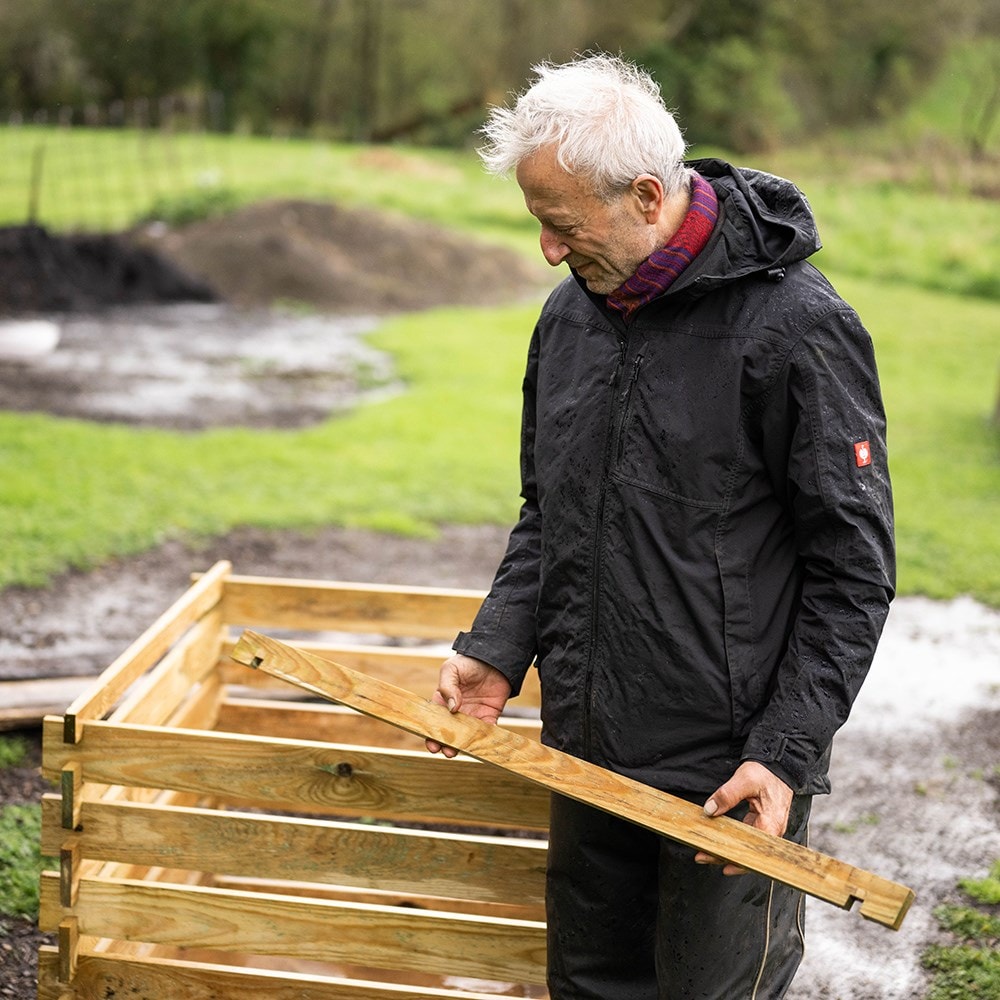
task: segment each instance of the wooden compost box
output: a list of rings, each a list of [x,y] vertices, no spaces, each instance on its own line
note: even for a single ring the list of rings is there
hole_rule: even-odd
[[[468,627],[483,595],[466,591],[240,577],[223,561],[204,574],[72,704],[63,716],[44,720],[44,771],[61,789],[43,801],[43,852],[59,859],[59,871],[43,873],[40,927],[58,933],[58,946],[40,950],[39,997],[48,1000],[120,997],[151,1000],[293,1000],[544,997],[544,866],[549,792],[529,781],[463,755],[451,760],[425,752],[422,741],[380,721],[305,695],[286,683],[233,662],[229,654],[243,628],[260,629],[338,663],[428,697],[456,631]],[[537,689],[528,686],[516,701],[527,717],[503,719],[506,728],[537,737]]]

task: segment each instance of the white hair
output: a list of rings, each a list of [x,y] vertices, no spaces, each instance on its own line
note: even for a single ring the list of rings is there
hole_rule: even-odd
[[[685,142],[673,115],[666,107],[657,84],[648,73],[622,58],[594,53],[561,65],[542,63],[533,67],[537,80],[516,99],[513,108],[493,107],[481,131],[487,143],[477,151],[489,173],[509,176],[523,159],[552,144],[556,147],[558,162],[563,168],[589,182],[598,196],[607,199],[627,188],[634,178],[645,172],[659,178],[669,197],[686,186],[689,172],[683,165]]]

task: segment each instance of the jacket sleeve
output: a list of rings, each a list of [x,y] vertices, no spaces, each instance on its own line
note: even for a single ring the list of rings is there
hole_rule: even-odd
[[[531,344],[524,381],[520,455],[522,504],[519,518],[510,535],[506,551],[495,576],[491,589],[468,632],[459,633],[454,646],[455,650],[488,663],[502,672],[510,682],[513,696],[519,692],[524,677],[535,659],[536,649],[536,613],[540,580],[541,516],[538,502],[534,460],[536,379],[538,358],[538,332],[536,328]]]
[[[895,569],[892,500],[887,461],[884,413],[871,340],[854,311],[844,306],[822,317],[796,344],[768,404],[764,421],[764,440],[773,479],[791,517],[801,574],[801,597],[786,651],[773,680],[770,696],[745,745],[742,758],[762,762],[794,789],[805,789],[823,768],[834,733],[846,720],[871,663],[895,588]]]

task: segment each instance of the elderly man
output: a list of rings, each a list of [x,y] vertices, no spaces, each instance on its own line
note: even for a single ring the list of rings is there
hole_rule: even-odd
[[[832,736],[846,718],[873,656],[894,588],[891,496],[886,462],[884,417],[870,338],[855,313],[806,259],[820,247],[808,203],[788,181],[712,159],[685,164],[682,136],[651,78],[624,60],[594,55],[560,66],[536,66],[537,79],[512,107],[492,110],[481,156],[495,174],[515,173],[550,265],[568,264],[570,273],[548,298],[533,334],[523,387],[522,510],[488,598],[441,671],[436,702],[493,722],[534,663],[541,674],[543,741],[559,749],[704,805],[708,816],[730,814],[773,834],[804,842],[812,795],[829,791],[827,769]],[[802,956],[802,898],[796,893],[566,798],[553,797],[547,890],[549,986],[553,1000],[615,1000],[775,998],[783,996]]]

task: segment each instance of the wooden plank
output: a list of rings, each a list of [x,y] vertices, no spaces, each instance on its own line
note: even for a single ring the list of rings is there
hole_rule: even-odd
[[[500,773],[469,759],[457,763],[414,751],[365,748],[300,740],[271,740],[254,736],[118,724],[99,720],[88,723],[79,744],[63,744],[57,719],[48,718],[43,725],[43,773],[52,776],[71,760],[81,764],[84,782],[183,791],[210,796],[228,804],[328,815],[386,818],[400,821],[457,824],[485,827],[547,829],[549,795],[543,789],[514,775]]]
[[[220,610],[216,607],[208,612],[192,626],[162,658],[159,663],[134,685],[120,704],[109,716],[110,721],[152,725],[163,725],[214,667],[222,644],[222,621]]]
[[[465,989],[368,981],[290,971],[277,971],[174,959],[136,957],[111,951],[99,953],[83,948],[79,950],[77,973],[72,993],[56,981],[58,957],[54,948],[43,946],[39,954],[39,1000],[92,1000],[99,997],[174,998],[189,1000],[314,1000],[496,1000],[498,992],[482,993]]]
[[[135,865],[162,865],[223,875],[320,882],[343,886],[510,904],[540,904],[544,901],[545,843],[534,839],[466,835],[195,808],[130,803],[85,802],[82,809],[81,828],[74,845],[84,857]],[[59,828],[60,798],[52,794],[43,796],[42,853],[58,854],[65,842],[65,832]]]
[[[332,659],[390,682],[417,687],[429,680],[435,681],[443,659],[447,654],[447,649],[441,642],[432,647],[380,645],[312,640],[296,640],[296,645],[326,659]],[[227,637],[221,652],[219,667],[225,681],[239,684],[256,683],[256,679],[245,677],[246,671],[232,662],[231,653],[236,643],[236,638]],[[259,681],[273,683],[267,675],[261,675]]]
[[[95,677],[62,677],[12,681],[0,681],[0,731],[24,728],[38,724],[46,715],[55,714],[61,715],[74,700],[94,685]]]
[[[699,806],[522,737],[505,729],[438,706],[407,692],[253,632],[245,631],[233,653],[235,660],[282,677],[304,689],[392,723],[411,732],[452,747],[567,796],[603,809],[668,837],[847,909],[860,900],[862,916],[898,930],[915,895],[910,889],[800,845],[767,834],[727,817],[707,817]]]
[[[203,680],[196,691],[172,713],[167,721],[167,726],[173,728],[204,730],[211,730],[216,728],[221,703],[226,690],[217,673],[213,673]]]
[[[195,583],[137,639],[104,670],[91,689],[77,698],[64,713],[64,741],[73,744],[80,739],[83,722],[100,718],[114,706],[131,684],[159,659],[182,634],[200,617],[219,602],[222,596],[224,580],[232,568],[229,562],[219,561]]]
[[[453,640],[457,630],[468,628],[486,595],[478,591],[255,577],[233,575],[226,580],[222,615],[232,625],[282,628],[432,639]]]
[[[436,685],[441,664],[449,652],[448,647],[440,645],[434,648],[328,642],[296,639],[296,647],[398,686],[414,691],[433,691]],[[231,653],[236,643],[235,639],[227,638],[223,645],[219,667],[224,680],[231,684],[266,687],[288,686],[265,673],[248,674],[241,666],[232,662]],[[540,687],[536,670],[530,670],[516,699],[511,703],[520,709],[537,710],[540,705]],[[457,633],[460,627],[456,623],[453,632]]]
[[[228,698],[221,703],[215,728],[226,732],[252,734],[274,738],[309,738],[317,741],[343,743],[362,746],[376,746],[423,750],[423,740],[392,725],[337,705]],[[512,718],[503,719],[504,726],[528,738],[540,739],[541,726],[539,720]]]
[[[384,905],[409,907],[422,910],[474,914],[482,916],[544,921],[547,915],[544,904],[521,905],[490,902],[388,890],[365,889],[314,882],[290,881],[241,877],[219,876],[206,883],[221,888],[325,899],[337,901],[376,903]]]
[[[538,921],[491,918],[361,903],[343,903],[270,894],[241,892],[198,886],[179,886],[141,881],[83,877],[74,911],[80,934],[174,946],[283,956],[417,972],[441,973],[510,982],[543,983],[545,978],[545,924]],[[58,877],[44,872],[41,882],[39,927],[48,930],[58,925],[64,914],[59,904]]]

